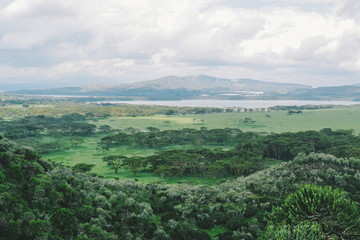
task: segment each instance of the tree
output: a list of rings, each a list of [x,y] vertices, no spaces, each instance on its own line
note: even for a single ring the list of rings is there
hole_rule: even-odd
[[[77,220],[73,211],[67,208],[60,208],[52,215],[51,220],[51,221],[53,225],[58,231],[60,235],[68,239],[72,239],[75,234],[76,234],[77,230]]]
[[[124,166],[128,168],[132,171],[134,176],[136,176],[136,174],[139,168],[142,166],[143,162],[141,157],[131,157],[129,158],[124,158],[122,164]]]
[[[295,192],[286,197],[283,204],[279,207],[273,210],[272,222],[279,228],[283,228],[283,223],[295,226],[305,221],[312,223],[318,223],[326,236],[335,235],[342,239],[355,239],[360,233],[360,212],[358,207],[355,202],[351,200],[343,190],[333,189],[329,186],[321,187],[313,184],[311,185],[305,185]]]
[[[161,165],[157,167],[157,169],[153,172],[156,174],[164,178],[168,177],[172,177],[176,175],[178,172],[179,171],[178,167],[174,166]]]
[[[109,150],[110,149],[110,145],[111,145],[109,142],[105,141],[102,141],[100,142],[97,143],[97,146],[98,144],[97,149],[101,149],[103,152],[104,154],[104,152]]]
[[[96,164],[93,164],[79,163],[75,165],[71,168],[76,172],[80,172],[84,173],[89,172],[92,170],[95,165]]]
[[[103,125],[99,126],[99,132],[106,133],[107,133],[111,132],[112,128],[108,125]]]
[[[48,239],[50,234],[49,229],[51,228],[51,224],[50,221],[46,220],[34,219],[36,220],[30,220],[28,224],[28,230],[30,239]]]
[[[268,225],[264,233],[260,238],[260,240],[291,240],[289,239],[296,240],[317,240],[326,239],[325,235],[322,231],[322,227],[317,222],[313,222],[303,221],[295,225],[291,225],[284,223],[282,223],[277,226],[272,224]],[[337,239],[332,237],[331,239]]]
[[[47,153],[53,151],[57,151],[61,150],[65,148],[64,143],[65,142],[59,141],[53,141],[51,142],[46,142],[38,144],[36,148],[41,153]]]
[[[70,140],[71,144],[76,147],[81,144],[85,142],[84,141],[82,137],[72,137]]]
[[[175,110],[171,109],[167,110],[163,113],[166,115],[173,115],[177,112]]]
[[[123,164],[123,160],[127,159],[127,157],[122,155],[111,155],[113,156],[109,156],[103,157],[103,161],[107,163],[107,166],[111,167],[115,172],[116,173],[118,173],[118,171],[121,167]]]
[[[217,163],[208,164],[210,165],[206,166],[206,173],[211,179],[216,180],[217,177],[221,175],[224,171],[224,166],[223,166],[219,163],[215,162]]]

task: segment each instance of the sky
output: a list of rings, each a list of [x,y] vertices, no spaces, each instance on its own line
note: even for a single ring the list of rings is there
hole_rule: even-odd
[[[360,0],[180,0],[0,0],[0,90],[73,86],[102,83],[127,83],[154,79],[169,75],[185,76],[196,75],[206,75],[230,79],[247,78],[273,82],[283,82],[303,84],[314,86],[330,86],[356,84],[360,83]]]

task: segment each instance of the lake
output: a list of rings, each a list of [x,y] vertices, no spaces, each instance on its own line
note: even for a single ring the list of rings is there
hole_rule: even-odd
[[[289,106],[316,105],[344,105],[348,106],[353,105],[360,105],[360,102],[352,101],[323,101],[301,100],[181,100],[177,101],[102,101],[97,103],[108,103],[119,104],[123,103],[127,104],[146,105],[161,105],[165,106],[190,107],[220,107],[218,108],[227,107],[233,107],[256,108],[263,108],[275,106]]]

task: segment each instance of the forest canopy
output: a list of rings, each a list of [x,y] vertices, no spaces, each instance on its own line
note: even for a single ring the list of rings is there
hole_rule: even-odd
[[[297,236],[304,233],[324,239],[331,237],[341,239],[357,239],[359,232],[359,215],[360,186],[359,181],[360,161],[356,159],[337,158],[331,155],[313,153],[308,155],[300,154],[293,160],[257,172],[248,176],[207,187],[199,185],[192,186],[184,184],[172,185],[155,184],[145,185],[130,181],[104,180],[90,174],[77,171],[52,162],[42,160],[39,154],[30,148],[20,146],[2,137],[0,141],[0,239],[7,239],[195,239],[248,239],[265,238],[284,232],[290,236]],[[320,205],[329,206],[321,210],[321,223],[312,216]],[[301,201],[311,201],[314,205],[304,205]]]

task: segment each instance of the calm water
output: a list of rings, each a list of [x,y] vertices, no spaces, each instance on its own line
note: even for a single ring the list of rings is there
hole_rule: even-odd
[[[98,102],[101,103],[121,103],[141,105],[153,105],[174,106],[185,107],[183,106],[194,107],[240,107],[249,108],[268,107],[280,105],[283,106],[291,106],[295,105],[299,106],[306,105],[353,105],[360,104],[360,102],[352,101],[318,101],[296,100],[183,100],[179,101],[110,101]]]

